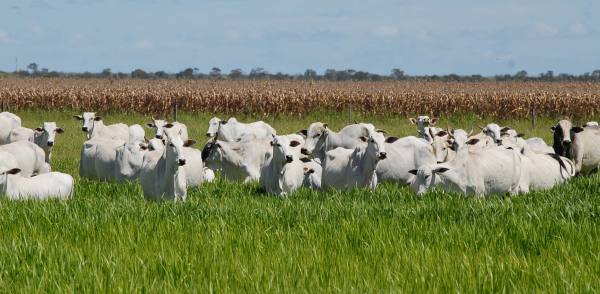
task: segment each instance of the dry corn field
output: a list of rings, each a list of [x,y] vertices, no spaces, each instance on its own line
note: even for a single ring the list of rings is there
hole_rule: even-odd
[[[373,115],[400,115],[429,114],[439,116],[466,113],[475,113],[485,117],[505,118],[510,117],[518,118],[529,117],[533,111],[536,115],[553,116],[592,117],[600,108],[600,83],[566,82],[426,82],[419,81],[357,82],[228,80],[124,80],[80,79],[71,78],[55,79],[45,78],[35,79],[1,78],[0,83],[0,98],[3,104],[13,110],[26,109],[75,109],[95,111],[128,110],[150,114],[164,114],[170,112],[176,100],[180,111],[272,116],[277,114],[300,115],[316,111],[344,111],[351,107],[353,111]]]

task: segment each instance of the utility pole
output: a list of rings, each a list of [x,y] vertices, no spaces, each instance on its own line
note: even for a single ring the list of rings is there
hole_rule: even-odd
[[[16,55],[15,60],[15,73],[18,72],[18,58]]]

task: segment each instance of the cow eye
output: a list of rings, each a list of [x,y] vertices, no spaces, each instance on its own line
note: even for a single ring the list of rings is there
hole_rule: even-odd
[[[279,147],[281,147],[281,144],[277,143],[279,144],[275,144]]]
[[[174,147],[174,144],[173,143],[169,143],[170,148],[171,147]]]
[[[369,139],[369,142],[374,142],[374,139]]]

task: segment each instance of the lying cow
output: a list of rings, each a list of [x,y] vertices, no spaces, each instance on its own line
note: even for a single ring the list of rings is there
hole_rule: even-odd
[[[32,142],[24,141],[20,141],[0,146],[0,150],[11,154],[14,159],[17,163],[18,167],[21,171],[21,175],[25,177],[30,177],[32,176],[50,172],[51,169],[49,164],[45,160],[45,153],[41,148]]]
[[[302,153],[306,155],[310,155],[321,162],[325,158],[325,153],[339,147],[350,149],[362,144],[361,137],[368,137],[372,133],[377,131],[373,125],[363,123],[348,125],[338,132],[335,132],[328,128],[326,123],[317,122],[311,124],[308,129],[300,131],[306,135],[306,140],[301,150]]]
[[[72,197],[74,186],[74,182],[73,177],[67,174],[56,172],[51,172],[38,175],[34,177],[24,177],[18,173],[22,171],[18,168],[7,169],[3,164],[0,168],[0,194],[4,195],[11,200],[22,200],[33,199],[42,200],[50,198],[68,199]]]
[[[535,152],[527,145],[521,150],[522,158],[522,163],[524,166],[524,170],[530,190],[542,190],[549,189],[555,186],[555,185],[564,183],[575,175],[575,164],[569,159],[553,153],[541,154]]]
[[[245,182],[256,181],[260,180],[261,169],[265,164],[265,158],[271,156],[272,148],[270,144],[271,140],[267,139],[256,139],[252,140],[239,142],[229,142],[218,140],[211,140],[207,143],[202,151],[202,159],[206,166],[211,169],[217,171],[221,171],[222,175],[228,180]]]
[[[12,130],[9,136],[8,144],[9,143],[21,141],[27,141],[32,142],[44,150],[45,154],[45,160],[47,163],[51,163],[52,151],[56,138],[56,134],[63,134],[64,130],[57,126],[55,122],[44,122],[42,126],[37,128],[34,130],[28,128],[20,127]]]
[[[435,164],[436,160],[431,146],[426,140],[412,136],[402,138],[388,137],[384,143],[387,159],[382,161],[377,165],[376,172],[378,181],[385,181],[398,183],[402,185],[409,185],[413,180],[414,176],[407,171],[414,169],[426,164]]]
[[[349,149],[339,147],[327,152],[323,164],[322,187],[324,188],[351,189],[357,187],[368,187],[372,189],[376,187],[378,179],[377,178],[376,169],[380,161],[386,159],[387,155],[385,147],[385,139],[382,133],[374,132],[367,137],[363,137],[360,139],[368,144]]]
[[[272,135],[276,135],[276,131],[268,124],[262,121],[259,121],[251,123],[243,123],[239,122],[233,117],[226,121],[220,119],[214,116],[209,122],[209,127],[206,136],[210,138],[216,137],[217,140],[228,142],[233,142],[246,141],[256,139],[271,139]]]

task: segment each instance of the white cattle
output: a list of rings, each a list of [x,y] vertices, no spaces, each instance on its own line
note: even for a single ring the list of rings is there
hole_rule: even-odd
[[[97,137],[84,142],[82,146],[80,161],[80,176],[83,178],[88,178],[109,181],[119,181],[127,179],[128,175],[137,174],[133,170],[122,177],[116,177],[120,170],[117,164],[117,150],[121,149],[121,155],[120,160],[125,163],[127,163],[135,157],[126,152],[135,149],[131,145],[132,149],[126,148],[126,142],[122,140],[115,140],[100,138]]]
[[[301,186],[316,190],[321,189],[322,169],[321,165],[315,161],[307,158],[302,158],[303,166],[304,178]]]
[[[0,168],[0,193],[12,200],[22,200],[33,199],[42,200],[50,198],[67,199],[72,197],[74,186],[73,177],[67,174],[56,172],[50,172],[29,178],[18,174],[21,170],[18,168],[7,169],[3,164]]]
[[[183,167],[186,172],[186,183],[188,187],[198,186],[205,181],[210,181],[214,180],[214,172],[211,170],[207,171],[204,167],[202,156],[202,152],[199,150],[188,146],[193,146],[196,142],[191,140],[184,141],[183,153],[187,163]],[[148,156],[157,156],[163,153],[164,147],[163,140],[155,138],[149,141],[148,146],[148,153],[156,154]],[[170,129],[171,133],[178,134],[180,130]]]
[[[45,155],[43,150],[38,146],[31,142],[25,141],[19,141],[9,144],[0,146],[0,151],[4,151],[11,154],[21,170],[21,175],[25,177],[30,177],[32,176],[50,172],[51,169],[49,164],[45,160]]]
[[[425,164],[408,172],[415,176],[413,180],[410,184],[411,189],[418,195],[420,196],[424,194],[432,188],[441,184],[441,179],[437,174],[433,172],[434,165],[429,164]]]
[[[424,139],[419,138],[412,136],[401,138],[390,137],[386,139],[385,150],[387,153],[387,159],[380,162],[377,166],[376,172],[378,181],[386,181],[398,183],[402,185],[408,185],[413,182],[414,177],[408,170],[416,169],[423,165],[436,163],[436,159],[433,153],[432,146]]]
[[[570,159],[557,155],[553,153],[549,154],[540,154],[532,151],[530,147],[526,145],[521,151],[522,157],[522,162],[524,165],[524,170],[527,174],[530,190],[542,190],[551,188],[558,184],[564,183],[575,175],[575,165]]]
[[[304,179],[303,163],[298,156],[299,152],[294,152],[290,149],[301,145],[300,141],[292,140],[284,136],[273,136],[273,140],[271,141],[272,151],[267,157],[264,165],[261,169],[261,173],[259,182],[261,186],[267,193],[282,196],[292,192],[301,187]]]
[[[271,155],[272,149],[270,144],[271,140],[267,139],[256,139],[243,142],[229,142],[217,140],[210,140],[205,146],[202,152],[202,158],[206,166],[211,169],[217,171],[221,171],[224,177],[229,180],[247,182],[259,180],[262,167],[264,166],[266,157]]]
[[[249,123],[243,123],[239,122],[233,117],[226,121],[220,119],[214,116],[209,122],[209,127],[206,135],[210,138],[216,137],[217,140],[229,142],[247,141],[254,139],[271,139],[272,135],[276,135],[276,131],[268,124],[262,121],[260,121]]]
[[[567,120],[561,120],[556,126],[552,127],[554,134],[554,140],[553,147],[556,154],[569,158],[574,162],[575,166],[576,172],[585,175],[592,173],[597,171],[600,164],[600,129],[592,128],[573,127],[571,122]]]
[[[187,187],[185,171],[183,167],[186,163],[186,159],[183,150],[186,145],[181,138],[179,133],[172,132],[168,129],[165,133],[166,143],[163,152],[158,156],[153,156],[147,160],[145,158],[140,174],[140,181],[145,199],[150,200],[166,200],[185,201],[187,197]]]
[[[367,187],[374,189],[377,184],[377,177],[376,170],[377,166],[381,160],[385,160],[387,156],[384,135],[378,132],[374,132],[367,137],[362,138],[367,144],[350,149],[346,149],[340,147],[327,152],[323,163],[322,188],[328,188],[349,189],[357,187]]]
[[[528,183],[522,177],[522,159],[518,151],[492,145],[481,149],[473,149],[466,146],[458,150],[458,153],[455,159],[449,162],[435,165],[425,165],[421,167],[417,174],[422,173],[426,175],[430,173],[438,175],[445,191],[453,191],[468,195],[484,196],[492,194],[500,194],[509,193],[512,195],[528,192]],[[425,190],[432,187],[426,184],[420,183],[414,183],[415,186],[425,186]],[[436,184],[435,180],[430,180],[429,185]],[[416,180],[423,179],[423,177],[417,177]],[[423,191],[423,188],[416,190]]]
[[[154,119],[156,118],[152,117],[152,123],[147,124],[148,127],[154,129],[155,133],[155,138],[162,139],[164,135],[165,129],[172,128],[175,133],[179,133],[181,130],[181,137],[184,142],[189,139],[188,134],[187,125],[177,122],[170,123],[166,120]]]
[[[599,125],[597,121],[588,121],[590,122],[586,122],[583,126],[584,127],[599,128]]]
[[[98,116],[93,112],[86,112],[81,115],[75,115],[74,118],[78,120],[82,121],[82,131],[86,133],[86,137],[88,140],[97,137],[108,139],[128,141],[129,139],[129,128],[126,124],[120,123],[115,124],[106,126],[103,122],[102,117]]]
[[[131,181],[138,178],[143,161],[144,156],[148,151],[148,146],[144,143],[130,143],[128,142],[116,148],[115,153],[114,180],[118,182],[122,182],[127,180]]]
[[[134,125],[129,126],[129,130],[128,143],[138,144],[142,143],[146,143],[145,131],[143,127],[142,126],[138,124],[134,124]]]
[[[527,139],[523,139],[523,134],[517,132],[516,130],[508,128],[503,128],[501,135],[501,145],[504,146],[511,147],[515,149],[520,150],[527,146],[530,151],[541,154],[553,153],[554,151],[552,147],[548,146],[542,138],[536,137],[531,138]]]
[[[438,118],[431,118],[428,116],[419,116],[415,118],[409,118],[410,124],[416,125],[418,136],[430,142],[432,142],[433,139],[431,135],[432,133],[435,134],[443,130],[442,129],[434,126],[438,121]]]
[[[339,132],[335,132],[328,128],[327,124],[319,122],[315,123],[312,123],[306,131],[300,131],[306,134],[306,140],[301,150],[302,153],[306,155],[310,155],[321,162],[323,161],[326,152],[334,149],[340,147],[348,149],[352,149],[364,143],[361,139],[361,137],[368,137],[370,134],[379,131],[371,124],[362,123],[349,125],[345,127]]]
[[[16,115],[12,113],[8,112],[0,112],[0,146],[8,143],[10,132],[14,129],[21,127],[21,119]]]
[[[44,150],[45,154],[45,160],[47,163],[51,163],[52,151],[56,138],[56,134],[60,134],[65,133],[63,129],[57,126],[55,122],[44,122],[42,126],[37,128],[34,130],[28,128],[20,127],[12,130],[9,136],[9,143],[21,141],[27,141],[32,142]]]

